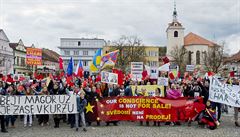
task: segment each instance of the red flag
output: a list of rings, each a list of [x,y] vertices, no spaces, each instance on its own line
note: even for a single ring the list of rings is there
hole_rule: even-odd
[[[12,75],[7,75],[7,77],[6,82],[13,83],[14,81],[12,77],[10,76]]]
[[[230,73],[230,77],[234,77],[235,75],[234,76],[234,71],[231,71]]]
[[[66,82],[69,86],[73,86],[74,85],[72,76],[68,76],[70,77],[67,77]]]
[[[60,78],[64,77],[65,75],[64,71],[61,71],[60,74]]]
[[[59,69],[62,70],[63,70],[63,61],[62,57],[59,57]]]
[[[213,76],[215,74],[213,72],[209,71],[208,74],[208,76]]]
[[[169,78],[173,80],[174,78],[174,76],[172,72],[169,73]]]
[[[163,58],[162,59],[164,63],[165,64],[169,63],[169,60],[166,56]]]
[[[180,75],[180,71],[178,71],[178,78],[180,78],[181,74]]]
[[[145,80],[147,76],[148,75],[147,70],[144,70],[142,73],[142,80]]]
[[[21,76],[19,79],[19,81],[21,81],[26,80],[24,79],[26,78]]]
[[[120,69],[118,72],[118,84],[121,85],[122,85],[124,81],[123,78],[124,80],[124,75]]]
[[[99,73],[96,77],[95,83],[96,82],[101,82],[101,75]]]

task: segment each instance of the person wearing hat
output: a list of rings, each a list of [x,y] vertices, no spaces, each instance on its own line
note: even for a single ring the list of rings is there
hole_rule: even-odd
[[[5,115],[0,115],[1,127],[1,132],[6,133],[8,132],[6,129],[5,125],[4,116]],[[0,81],[0,95],[5,95],[6,93],[6,91],[3,85],[3,83],[4,82]]]

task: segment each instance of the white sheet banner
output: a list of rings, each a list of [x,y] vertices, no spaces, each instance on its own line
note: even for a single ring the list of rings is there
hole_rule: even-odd
[[[217,78],[213,77],[212,77],[210,81],[209,98],[210,101],[216,102],[224,104],[235,107],[240,107],[240,86],[238,85],[232,85],[221,83]]]
[[[0,96],[0,115],[15,115],[34,114],[69,114],[76,113],[77,111],[76,96],[74,95],[70,96],[66,95],[38,95],[34,96]]]
[[[158,85],[164,86],[168,86],[168,78],[163,77],[159,77],[158,80]]]

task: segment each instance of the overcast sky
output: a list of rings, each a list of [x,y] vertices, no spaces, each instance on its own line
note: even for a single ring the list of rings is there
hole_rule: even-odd
[[[83,37],[94,38],[92,37],[103,38],[106,40],[116,40],[122,35],[135,35],[142,39],[145,45],[149,45],[166,46],[166,30],[168,23],[172,21],[173,0],[0,0],[0,27],[5,31],[11,42],[17,42],[21,38],[25,45],[29,46],[33,43],[38,47],[44,47],[59,51],[58,47],[60,44],[60,38],[65,37],[70,37],[79,38]],[[192,32],[218,43],[225,41],[231,54],[235,53],[240,50],[240,0],[176,0],[177,5],[178,19],[183,25],[185,28],[185,35]]]

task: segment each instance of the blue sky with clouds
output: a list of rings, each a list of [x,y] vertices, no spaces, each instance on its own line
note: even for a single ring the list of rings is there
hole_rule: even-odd
[[[173,0],[0,0],[0,28],[2,28],[8,36],[11,42],[16,42],[21,38],[25,45],[30,45],[33,43],[38,47],[43,47],[52,49],[58,51],[61,37],[91,37],[103,38],[107,40],[116,40],[122,35],[135,35],[141,38],[146,45],[153,45],[166,46],[166,30],[168,23],[172,21]],[[232,54],[240,50],[240,0],[176,0],[177,5],[178,19],[185,28],[185,35],[192,32],[218,43],[225,41],[228,51]]]

